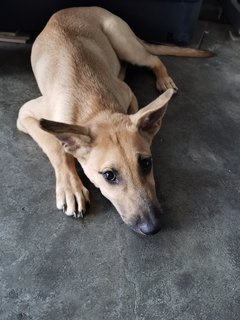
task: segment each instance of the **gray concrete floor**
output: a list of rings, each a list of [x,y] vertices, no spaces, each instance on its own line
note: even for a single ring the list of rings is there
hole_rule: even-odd
[[[91,208],[84,222],[69,218],[55,209],[54,188],[54,174],[45,156],[31,138],[16,130],[15,123],[19,108],[25,102],[40,95],[29,64],[30,45],[0,45],[0,117],[1,121],[0,142],[0,180],[0,214],[0,319],[67,320],[129,319],[144,320],[238,320],[240,312],[240,187],[239,183],[240,131],[240,42],[230,42],[226,27],[213,25],[203,45],[217,53],[217,57],[208,60],[180,58],[163,58],[180,90],[171,103],[161,131],[154,141],[153,149],[157,190],[165,209],[162,232],[152,237],[142,237],[132,232],[125,226],[112,206],[85,178],[85,182],[91,193]],[[145,69],[129,68],[127,80],[134,90],[142,106],[157,96],[153,75]]]

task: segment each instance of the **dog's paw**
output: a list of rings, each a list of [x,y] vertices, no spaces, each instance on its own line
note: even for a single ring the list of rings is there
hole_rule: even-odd
[[[157,88],[160,92],[162,92],[166,91],[166,90],[171,88],[175,90],[173,91],[177,92],[178,89],[171,77],[167,76],[169,77],[165,77],[157,80],[156,84]]]
[[[71,216],[75,218],[82,218],[86,212],[86,208],[89,203],[89,192],[83,185],[79,177],[73,173],[69,172],[69,173],[62,176],[57,180],[56,187],[56,204],[58,209],[63,211],[66,215]]]

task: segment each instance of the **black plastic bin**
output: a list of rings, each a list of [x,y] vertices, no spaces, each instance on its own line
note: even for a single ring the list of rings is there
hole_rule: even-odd
[[[140,37],[151,42],[173,42],[181,45],[188,44],[190,41],[196,25],[200,11],[202,0],[188,0],[184,1],[176,0],[170,0],[166,1],[162,0],[145,0],[141,1],[137,0],[124,0],[120,1],[102,1],[104,7],[124,18],[129,24],[139,37]]]
[[[96,5],[101,6],[109,10],[123,18],[132,28],[138,36],[146,40],[154,42],[173,42],[179,44],[187,44],[190,40],[197,22],[202,0],[170,0],[166,1],[162,0],[103,0],[96,1],[92,0],[63,0],[39,1],[25,0],[21,1],[15,0],[7,0],[0,4],[0,31],[14,31],[18,30],[28,32],[35,34],[39,33],[42,29],[51,15],[55,12],[63,8],[75,6],[87,6]]]

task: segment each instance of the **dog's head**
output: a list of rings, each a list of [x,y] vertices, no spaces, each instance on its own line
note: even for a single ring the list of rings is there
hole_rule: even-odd
[[[106,113],[100,114],[85,126],[70,125],[46,120],[41,120],[41,125],[43,129],[55,135],[58,140],[62,143],[66,151],[78,159],[86,175],[101,191],[104,196],[111,201],[121,216],[124,222],[135,231],[145,235],[157,233],[161,226],[161,208],[156,196],[155,185],[152,167],[152,158],[150,148],[153,137],[157,133],[160,128],[162,120],[167,108],[167,104],[173,94],[173,90],[169,89],[159,97],[147,106],[143,108],[133,115],[128,115],[117,113]]]

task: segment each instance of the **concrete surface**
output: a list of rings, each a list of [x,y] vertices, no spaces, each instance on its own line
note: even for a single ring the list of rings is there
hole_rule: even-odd
[[[154,142],[153,149],[156,181],[158,194],[165,208],[164,226],[161,232],[151,237],[141,237],[128,229],[110,204],[85,178],[85,182],[91,193],[91,208],[84,222],[74,220],[57,211],[55,207],[53,171],[44,155],[31,138],[16,130],[15,123],[19,108],[26,101],[39,95],[29,62],[30,45],[0,45],[0,117],[1,121],[0,140],[0,214],[0,319],[67,320],[123,319],[152,320],[238,320],[240,312],[240,187],[239,148],[240,140],[240,42],[230,42],[226,26],[213,26],[203,45],[217,53],[217,57],[208,60],[180,58],[163,58],[180,90],[171,103],[161,131]],[[145,69],[129,68],[127,80],[137,95],[142,106],[157,96],[153,75]]]

